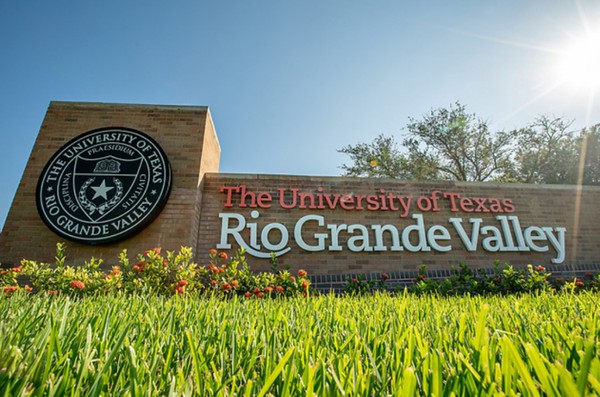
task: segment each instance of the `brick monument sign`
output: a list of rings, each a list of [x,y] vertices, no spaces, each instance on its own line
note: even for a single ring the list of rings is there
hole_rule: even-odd
[[[155,247],[176,251],[181,246],[193,247],[198,263],[204,263],[211,248],[233,252],[243,247],[253,270],[268,270],[274,255],[280,264],[302,267],[318,277],[322,275],[416,271],[422,263],[434,271],[446,271],[459,262],[478,268],[490,268],[496,260],[514,265],[539,264],[552,269],[597,270],[600,256],[600,187],[480,183],[441,181],[428,182],[376,179],[218,173],[220,146],[207,107],[51,102],[0,237],[0,262],[16,264],[23,258],[52,261],[56,242],[67,241],[69,261],[77,263],[93,257],[103,258],[110,267],[124,248],[133,254]]]

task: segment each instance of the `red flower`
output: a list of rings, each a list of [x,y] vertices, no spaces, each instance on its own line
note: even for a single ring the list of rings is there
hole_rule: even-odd
[[[423,274],[418,274],[417,279],[420,280],[424,279],[425,278]]]
[[[186,280],[180,280],[179,283],[180,286],[185,286],[189,284],[190,283]]]
[[[137,266],[139,265],[135,265],[131,268],[134,270],[140,272],[143,270],[143,267]]]
[[[210,281],[211,285],[216,285],[217,283],[217,281],[216,280],[212,280]]]
[[[211,249],[209,253],[209,254],[211,257],[215,257],[217,254],[217,250],[215,249]]]
[[[165,259],[164,258],[162,262],[163,266],[167,266],[168,265],[168,261]]]
[[[112,274],[105,274],[104,277],[106,279],[110,279],[111,275]]]
[[[261,289],[259,288],[255,288],[254,290],[254,294],[255,293],[257,294],[261,292]]]
[[[153,249],[154,253],[157,255],[159,255],[161,251],[161,248],[159,247],[157,247]]]
[[[152,251],[153,250],[147,250],[144,252],[144,256],[148,257],[149,255]]]
[[[276,285],[275,289],[278,291],[276,292],[282,293],[284,292],[284,288],[283,287],[278,285],[277,287]]]
[[[113,266],[112,269],[112,274],[116,275],[120,273],[120,267],[118,266]]]
[[[257,299],[258,298],[262,298],[263,296],[264,295],[260,292],[255,295]]]
[[[50,296],[57,295],[61,292],[57,290],[51,290],[48,292]]]
[[[226,260],[228,257],[226,253],[225,252],[221,252],[220,254],[219,252],[219,257],[222,259]]]
[[[3,292],[5,293],[3,294],[10,294],[15,292],[18,288],[17,286],[10,286],[5,288],[4,288]]]
[[[232,288],[230,284],[226,283],[224,285],[223,283],[222,289],[226,291],[228,290],[232,290],[230,289]]]
[[[535,270],[539,272],[542,272],[546,270],[543,266],[539,265],[535,267]]]
[[[290,276],[290,280],[291,282],[295,282],[296,280],[297,279],[293,276]]]
[[[175,287],[175,292],[178,294],[180,294],[184,292],[184,287],[180,285],[179,285]]]
[[[249,298],[253,296],[254,295],[250,292],[247,292],[243,295],[247,298]]]
[[[581,280],[577,279],[575,281],[575,285],[578,287],[582,287],[586,284]]]
[[[385,280],[389,279],[389,275],[386,273],[382,273],[381,276],[381,278]]]
[[[18,273],[21,272],[21,268],[19,267],[14,267],[16,268],[12,268],[12,270],[14,273]]]
[[[24,285],[26,286],[24,287],[27,294],[28,292],[28,294],[32,292],[33,288],[28,285]]]
[[[302,284],[302,288],[304,289],[308,289],[308,288],[310,284],[308,281],[309,280],[304,280]]]
[[[0,275],[5,275],[7,272],[8,271],[4,270],[0,272]]]
[[[305,270],[301,269],[299,270],[298,271],[298,276],[300,277],[304,277],[308,274],[307,273]]]
[[[269,286],[265,288],[265,292],[270,293],[273,291],[273,287]]]
[[[73,280],[70,284],[71,287],[81,290],[85,288],[85,284],[82,282],[78,280]]]
[[[238,286],[239,285],[237,280],[232,280],[234,281],[231,281],[232,286],[237,288]]]
[[[358,283],[358,279],[356,278],[352,278],[351,282],[352,281],[354,283]]]

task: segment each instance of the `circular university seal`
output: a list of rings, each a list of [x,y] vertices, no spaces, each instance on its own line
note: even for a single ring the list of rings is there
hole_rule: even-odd
[[[172,176],[169,161],[160,146],[148,135],[132,129],[116,127],[97,129],[83,134],[71,140],[53,155],[46,165],[38,181],[36,196],[37,209],[42,219],[51,230],[63,237],[84,244],[105,244],[122,240],[141,230],[158,215],[166,203],[170,192]]]

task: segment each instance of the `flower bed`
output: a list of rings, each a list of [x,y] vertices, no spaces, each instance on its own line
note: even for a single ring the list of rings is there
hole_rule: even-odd
[[[253,274],[249,268],[242,250],[232,258],[228,258],[226,252],[210,251],[210,262],[208,266],[200,266],[192,262],[192,249],[182,247],[179,252],[166,252],[164,256],[160,248],[154,248],[136,256],[135,260],[131,261],[125,250],[120,254],[118,266],[114,266],[107,272],[102,271],[100,266],[103,261],[93,258],[80,266],[65,265],[65,245],[58,243],[54,264],[42,263],[24,259],[20,267],[4,270],[0,276],[0,284],[5,295],[11,295],[20,291],[31,292],[32,288],[27,285],[21,289],[17,282],[17,277],[20,273],[28,277],[35,291],[42,294],[55,295],[67,294],[76,296],[123,293],[146,293],[164,295],[207,295],[228,298],[235,296],[242,296],[246,298],[263,298],[285,296],[307,296],[312,293],[307,272],[301,269],[297,271],[297,276],[291,274],[289,269],[279,270],[274,262],[272,272]]]

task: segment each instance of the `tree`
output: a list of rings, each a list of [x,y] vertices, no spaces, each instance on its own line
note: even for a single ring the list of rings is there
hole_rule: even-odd
[[[515,181],[529,183],[564,184],[573,184],[577,183],[579,156],[578,146],[572,132],[568,130],[573,122],[559,118],[553,118],[546,116],[540,116],[533,123],[526,127],[515,131],[516,141],[514,158],[515,166],[512,172],[512,177]]]
[[[353,165],[341,165],[345,176],[373,176],[408,179],[427,180],[442,179],[468,181],[482,181],[500,178],[511,165],[510,156],[512,134],[502,132],[492,133],[486,122],[466,112],[465,106],[457,102],[448,109],[442,108],[433,110],[421,120],[411,119],[406,128],[408,133],[403,142],[404,152],[398,149],[393,137],[380,136],[371,144],[359,144],[355,146],[347,146],[338,151],[351,155]]]
[[[579,169],[581,173],[582,184],[587,185],[600,185],[600,124],[597,124],[589,128],[584,128],[576,141],[577,152],[581,154],[579,161]]]
[[[572,122],[560,117],[539,116],[534,122],[522,128],[507,132],[491,132],[487,122],[467,112],[465,107],[458,102],[448,108],[433,109],[419,120],[410,118],[406,128],[407,133],[400,149],[394,138],[380,135],[370,144],[347,145],[338,151],[350,155],[353,165],[341,165],[345,175],[423,180],[489,181],[558,184],[569,184],[600,185],[600,124],[581,130],[578,136],[570,129]]]
[[[501,131],[494,133],[490,130],[487,122],[467,112],[465,107],[458,102],[447,109],[443,108],[432,110],[420,120],[411,119],[407,127],[410,136],[404,140],[404,146],[408,149],[409,158],[418,165],[427,164],[434,169],[433,175],[442,179],[465,181],[482,181],[498,179],[502,177],[511,166],[511,144],[514,134]]]
[[[348,176],[380,177],[393,178],[412,179],[406,159],[399,150],[393,137],[387,137],[380,135],[370,144],[361,143],[354,146],[348,145],[337,151],[349,155],[353,162],[352,165],[342,165],[343,175]]]

